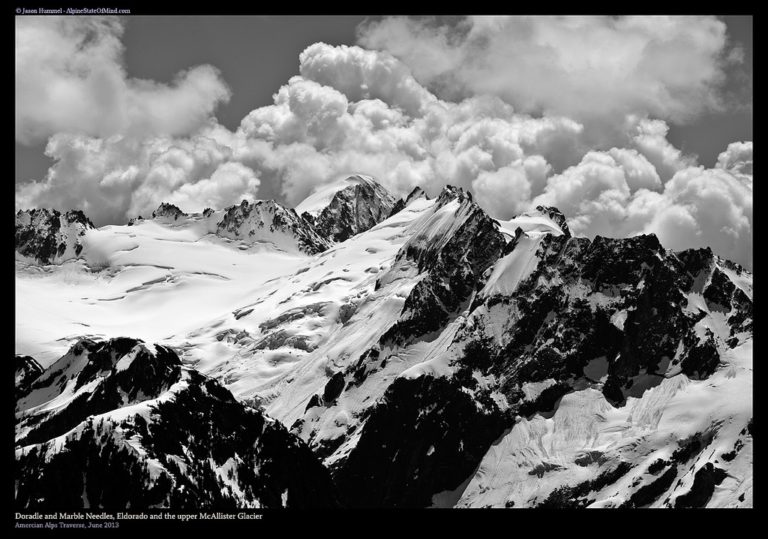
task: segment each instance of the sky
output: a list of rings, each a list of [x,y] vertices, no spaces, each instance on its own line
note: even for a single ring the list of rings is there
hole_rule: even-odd
[[[188,212],[234,204],[243,198],[274,198],[293,207],[318,186],[351,173],[369,173],[400,197],[419,184],[433,195],[446,183],[467,188],[490,214],[503,220],[541,203],[559,207],[577,234],[619,236],[655,232],[667,248],[711,246],[720,254],[752,267],[752,17],[647,17],[365,17],[329,16],[16,17],[16,205],[83,209],[97,225],[120,223],[170,200]]]

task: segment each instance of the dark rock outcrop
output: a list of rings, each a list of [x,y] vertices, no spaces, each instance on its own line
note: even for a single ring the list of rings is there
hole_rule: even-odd
[[[94,228],[93,224],[80,210],[72,210],[63,214],[56,210],[52,210],[44,209],[21,210],[16,213],[15,244],[16,252],[25,257],[34,259],[43,264],[55,264],[77,257],[83,249],[82,239],[88,230]]]
[[[390,193],[380,185],[368,177],[354,176],[355,183],[337,192],[327,207],[322,210],[314,219],[315,230],[323,237],[334,242],[342,242],[353,236],[371,228],[391,215],[396,202]]]
[[[22,395],[27,392],[32,383],[42,374],[44,370],[36,360],[30,356],[15,355],[15,394],[17,399]]]
[[[396,272],[403,263],[414,263],[419,273],[424,273],[425,277],[419,281],[407,297],[400,317],[396,323],[381,339],[381,343],[393,342],[399,345],[439,329],[460,309],[471,293],[482,285],[484,272],[498,259],[504,249],[505,241],[496,224],[472,199],[470,194],[461,189],[447,186],[436,201],[433,219],[436,223],[443,218],[442,211],[453,212],[453,223],[447,228],[425,226],[425,231],[411,238],[398,252],[390,272]]]
[[[267,242],[275,244],[278,248],[295,249],[302,251],[308,254],[317,254],[329,248],[331,244],[317,233],[312,224],[296,214],[295,210],[286,208],[273,200],[265,201],[258,201],[252,204],[244,199],[241,204],[228,208],[222,218],[217,225],[217,235],[232,239],[236,239],[246,243]]]
[[[334,473],[334,477],[349,507],[425,507],[431,505],[433,496],[442,491],[456,489],[477,466],[490,445],[512,422],[490,399],[481,399],[486,406],[479,405],[475,398],[463,390],[462,381],[424,376],[414,379],[397,378],[389,387],[385,395],[371,413],[355,449],[350,456]]]
[[[221,509],[233,510],[244,507],[333,507],[339,503],[329,474],[308,447],[279,423],[234,399],[219,383],[183,366],[173,351],[155,344],[155,352],[136,339],[114,339],[104,342],[80,341],[60,360],[38,377],[19,402],[15,473],[17,505],[26,509],[71,509],[90,508],[142,510],[153,506],[180,510]],[[34,407],[58,396],[56,411],[48,412]]]
[[[176,221],[180,218],[183,218],[187,216],[187,214],[183,212],[176,206],[172,204],[163,202],[152,214],[152,218],[155,219],[161,218],[166,219],[170,221]]]

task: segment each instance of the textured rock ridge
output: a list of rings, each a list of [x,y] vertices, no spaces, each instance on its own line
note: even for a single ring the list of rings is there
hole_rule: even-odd
[[[256,507],[327,507],[336,505],[336,494],[327,472],[303,442],[291,435],[283,426],[256,409],[241,404],[217,382],[183,366],[173,351],[155,344],[154,348],[134,339],[120,338],[102,342],[81,340],[28,387],[17,404],[16,501],[25,509],[66,508],[138,509],[158,507],[186,510]]]
[[[80,254],[83,248],[82,240],[87,231],[94,228],[93,224],[80,210],[72,210],[63,214],[56,210],[52,210],[44,209],[21,210],[16,213],[15,242],[16,252],[25,257],[33,259],[41,264],[58,264],[64,261],[75,258]]]
[[[274,201],[258,201],[252,204],[244,199],[240,204],[228,208],[217,225],[216,234],[223,237],[240,240],[247,243],[269,242],[280,248],[287,250],[299,250],[308,254],[315,254],[326,250],[331,244],[318,234],[312,224],[296,214],[294,210],[286,208]]]
[[[380,185],[371,178],[364,176],[354,176],[355,183],[337,192],[333,197],[329,205],[322,210],[314,220],[314,226],[320,235],[334,242],[342,242],[353,236],[371,228],[388,217],[391,213],[396,203],[394,197]]]

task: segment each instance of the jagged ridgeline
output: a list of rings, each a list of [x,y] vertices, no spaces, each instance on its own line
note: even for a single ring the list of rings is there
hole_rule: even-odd
[[[209,313],[197,322],[150,346],[147,340],[103,337],[81,339],[53,364],[26,352],[16,358],[18,501],[24,507],[739,507],[752,505],[752,273],[704,248],[670,251],[652,234],[632,238],[574,237],[559,209],[541,206],[506,221],[491,219],[468,192],[447,186],[434,199],[418,188],[400,201],[368,176],[356,176],[316,191],[293,210],[272,201],[244,202],[226,209],[187,215],[170,203],[157,208],[151,219],[134,219],[130,227],[84,228],[80,234],[55,235],[49,222],[26,211],[17,216],[17,249],[23,271],[34,258],[54,275],[70,252],[88,260],[91,234],[132,237],[128,259],[114,256],[104,279],[128,278],[142,262],[167,273],[115,297],[111,288],[107,307],[115,316],[144,301],[170,301],[201,283]],[[149,241],[184,239],[184,270]],[[63,259],[34,250],[52,236],[57,249],[65,243]],[[80,320],[97,336],[112,331],[97,319]],[[233,290],[231,303],[215,300],[208,290]],[[152,333],[128,317],[126,323],[139,334]],[[116,493],[107,477],[131,486]],[[269,264],[281,264],[282,272],[262,273]],[[80,250],[62,238],[79,237]],[[50,334],[45,342],[71,336]]]
[[[102,342],[81,340],[63,357],[44,371],[28,358],[17,358],[16,502],[28,509],[95,507],[111,509],[169,507],[181,510],[292,507],[336,507],[336,493],[327,471],[306,445],[278,422],[235,400],[232,394],[215,381],[181,365],[178,356],[168,348],[128,338],[117,338]]]
[[[342,242],[355,235],[371,228],[391,215],[397,203],[392,195],[370,177],[357,175],[344,180],[348,185],[334,193],[328,205],[318,212],[313,212],[309,205],[304,205],[303,217],[313,224],[320,235],[334,242]]]
[[[15,242],[16,252],[23,257],[34,259],[46,264],[51,263],[59,263],[77,257],[81,253],[83,246],[81,241],[87,230],[95,228],[93,224],[80,210],[72,210],[62,214],[58,210],[38,209],[26,211],[18,211],[16,215]]]

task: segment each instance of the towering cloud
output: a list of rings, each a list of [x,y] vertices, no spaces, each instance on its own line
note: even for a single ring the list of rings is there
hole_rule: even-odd
[[[254,200],[260,182],[253,170],[233,160],[233,148],[215,141],[217,127],[214,123],[188,138],[155,137],[138,140],[130,137],[116,136],[105,139],[62,133],[51,137],[45,153],[56,161],[49,170],[45,181],[23,184],[17,187],[16,198],[18,207],[80,208],[84,210],[98,226],[107,223],[123,222],[130,216],[147,215],[163,201],[174,203],[189,211],[202,211],[206,206],[219,208],[236,203],[243,199]]]
[[[323,43],[315,43],[303,51],[300,56],[300,72],[303,77],[336,88],[347,96],[350,100],[379,99],[401,109],[412,116],[418,115],[426,104],[435,101],[435,97],[419,84],[405,65],[389,55],[366,50],[359,47],[349,47],[344,45],[333,47]]]
[[[545,190],[532,203],[558,206],[568,217],[572,232],[590,237],[597,235],[621,237],[643,233],[656,233],[666,248],[679,249],[710,246],[721,255],[751,267],[753,259],[752,177],[732,169],[691,166],[682,169],[662,185],[656,172],[649,162],[635,151],[614,149],[607,152],[589,152],[577,165],[549,178]],[[751,169],[751,155],[733,166]],[[748,144],[737,143],[729,146],[733,151]],[[721,154],[721,162],[727,160],[729,151]]]
[[[367,48],[386,50],[410,66],[417,80],[435,90],[438,96],[454,99],[477,94],[498,95],[524,112],[567,115],[583,121],[597,118],[619,120],[629,113],[641,113],[674,120],[683,120],[704,110],[722,106],[717,86],[723,81],[725,64],[740,61],[728,46],[725,24],[713,17],[703,16],[642,17],[570,16],[479,16],[464,18],[453,24],[441,24],[432,19],[388,18],[368,24],[360,30],[360,43]]]
[[[212,110],[227,92],[221,81],[220,92],[191,94],[208,96],[184,125],[186,82],[150,93],[147,104],[167,93],[179,96],[178,108],[168,107],[169,120],[147,108],[133,108],[105,126],[62,116],[35,131],[27,121],[22,133],[52,134],[46,152],[55,160],[45,179],[17,187],[17,205],[85,209],[98,226],[149,212],[162,201],[173,202],[188,212],[268,195],[294,206],[319,186],[355,172],[373,176],[400,197],[418,185],[434,195],[447,183],[464,187],[495,217],[508,218],[539,204],[556,205],[569,217],[574,234],[619,236],[654,231],[668,248],[710,245],[718,252],[750,267],[752,262],[752,143],[736,141],[723,151],[714,169],[706,169],[668,142],[668,121],[722,105],[717,92],[727,45],[724,26],[714,18],[501,18],[469,18],[449,27],[394,17],[362,28],[360,43],[388,51],[313,43],[300,56],[300,71],[275,93],[273,104],[250,111],[234,132],[216,123]],[[120,57],[119,24],[100,22],[79,39],[82,47],[93,47],[107,58]],[[80,31],[45,23],[47,39]],[[127,95],[137,100],[136,83],[119,70]],[[93,83],[91,72],[75,70],[70,77]],[[52,71],[61,70],[62,59],[52,57]],[[16,66],[24,73],[38,64]]]

